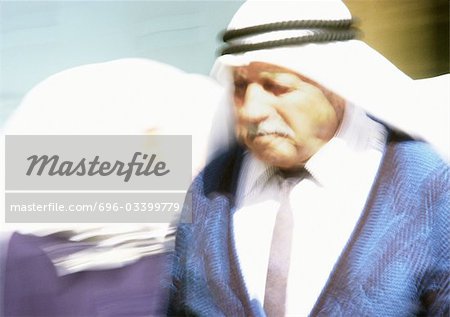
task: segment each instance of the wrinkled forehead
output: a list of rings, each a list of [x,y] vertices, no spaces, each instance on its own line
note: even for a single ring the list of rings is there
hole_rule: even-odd
[[[253,77],[251,76],[262,75],[279,74],[283,74],[300,75],[293,70],[284,67],[269,63],[264,62],[254,61],[247,65],[239,66],[235,66],[231,68],[234,77],[238,76]]]
[[[234,85],[239,84],[243,81],[250,82],[265,80],[281,81],[284,83],[290,83],[302,81],[312,84],[317,87],[322,88],[326,88],[321,85],[315,81],[289,68],[269,63],[256,61],[255,62],[251,62],[247,65],[239,66],[233,66],[229,68],[232,74],[233,83]]]

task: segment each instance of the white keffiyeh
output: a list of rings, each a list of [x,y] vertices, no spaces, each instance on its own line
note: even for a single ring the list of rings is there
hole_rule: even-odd
[[[217,59],[211,73],[221,84],[231,89],[231,67],[246,65],[255,61],[273,64],[290,69],[317,82],[341,96],[351,103],[363,107],[366,112],[414,136],[428,141],[438,149],[445,157],[450,158],[450,92],[448,88],[450,84],[450,76],[446,76],[430,81],[414,81],[384,57],[361,40],[340,41],[315,43],[255,50],[242,53],[223,55]],[[338,21],[352,18],[350,12],[340,0],[326,0],[320,1],[298,0],[296,1],[248,1],[241,6],[234,16],[226,30],[233,30],[279,22],[310,20],[325,20]],[[294,36],[307,35],[310,30],[301,29],[259,33],[231,40],[229,44],[240,42],[248,44],[271,40],[287,39]]]

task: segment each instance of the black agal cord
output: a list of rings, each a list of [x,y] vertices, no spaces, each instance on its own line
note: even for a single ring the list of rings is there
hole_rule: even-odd
[[[226,45],[220,51],[221,55],[271,48],[283,46],[287,46],[318,42],[322,42],[341,41],[353,39],[357,37],[360,32],[352,26],[355,20],[349,19],[344,20],[300,20],[272,23],[237,29],[228,30],[223,34],[222,38]],[[250,44],[234,44],[229,41],[248,36],[266,33],[274,31],[291,30],[300,30],[298,29],[310,30],[314,33],[308,35]]]

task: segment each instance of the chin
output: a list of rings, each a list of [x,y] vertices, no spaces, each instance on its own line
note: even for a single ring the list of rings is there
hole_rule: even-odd
[[[257,137],[253,139],[247,139],[243,142],[250,151],[260,160],[270,165],[285,169],[301,166],[303,165],[299,157],[299,151],[292,139],[273,135],[266,135],[268,136]]]
[[[283,158],[277,158],[275,161],[274,159],[272,163],[270,163],[270,164],[275,167],[282,169],[292,169],[300,167],[298,166],[303,166],[303,164],[299,164],[297,161]]]
[[[264,149],[263,151],[253,152],[258,158],[268,164],[279,168],[286,169],[297,167],[299,166],[299,161],[296,154],[297,154],[295,150],[291,147],[279,147],[275,149]]]

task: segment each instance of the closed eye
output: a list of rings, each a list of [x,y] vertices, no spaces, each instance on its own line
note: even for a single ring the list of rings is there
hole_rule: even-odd
[[[244,96],[247,89],[248,83],[246,80],[242,79],[237,79],[239,80],[235,80],[234,85],[234,92],[235,96]]]
[[[266,79],[263,83],[263,88],[267,91],[277,96],[287,93],[292,91],[292,89],[293,88],[282,85],[281,85],[277,83],[272,80]]]

